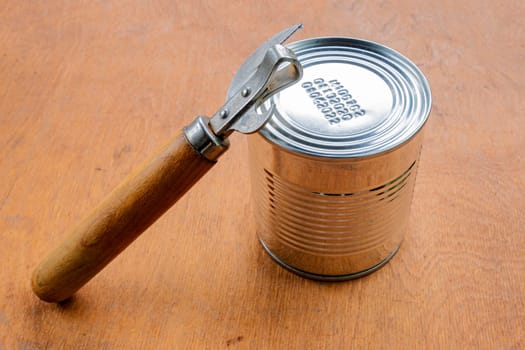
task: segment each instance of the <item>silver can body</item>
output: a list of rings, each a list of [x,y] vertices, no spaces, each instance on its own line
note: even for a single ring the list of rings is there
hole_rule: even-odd
[[[422,139],[422,130],[430,112],[431,98],[428,83],[417,67],[401,54],[379,44],[352,38],[329,37],[304,40],[290,45],[303,65],[304,75],[300,82],[276,95],[260,108],[273,110],[272,118],[258,134],[249,138],[251,175],[256,229],[263,247],[281,265],[305,277],[322,280],[341,280],[359,277],[375,270],[387,262],[398,250],[407,227]]]

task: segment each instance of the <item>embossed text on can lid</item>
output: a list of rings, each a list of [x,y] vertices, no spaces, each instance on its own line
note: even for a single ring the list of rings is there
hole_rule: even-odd
[[[292,151],[315,156],[339,158],[359,157],[372,155],[392,149],[408,140],[421,129],[428,117],[431,106],[431,93],[426,79],[417,67],[409,60],[394,50],[372,42],[358,39],[338,37],[327,37],[303,40],[288,45],[297,55],[303,67],[303,77],[300,82],[272,97],[262,108],[266,109],[274,103],[275,112],[271,119],[260,131],[263,136],[272,142]]]

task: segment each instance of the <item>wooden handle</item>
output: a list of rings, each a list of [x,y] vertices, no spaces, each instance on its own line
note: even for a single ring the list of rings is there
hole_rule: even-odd
[[[204,175],[215,163],[204,158],[193,149],[184,136],[180,134],[157,154],[144,163],[107,196],[73,231],[70,236],[35,269],[32,279],[32,289],[40,299],[50,302],[60,302],[71,296],[94,276],[134,240],[168,209]]]

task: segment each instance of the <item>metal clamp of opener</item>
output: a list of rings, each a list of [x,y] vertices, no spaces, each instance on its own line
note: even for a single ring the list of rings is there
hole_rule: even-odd
[[[302,26],[298,25],[289,28],[273,37],[257,50],[241,67],[232,81],[232,86],[239,87],[236,91],[230,93],[226,102],[210,119],[202,116],[195,119],[184,131],[186,138],[201,155],[210,160],[216,160],[228,147],[227,137],[235,130],[246,134],[254,133],[264,126],[273,113],[273,106],[263,113],[259,113],[259,106],[272,95],[293,84],[302,77],[302,68],[293,51],[280,44]],[[244,79],[241,84],[240,79]]]

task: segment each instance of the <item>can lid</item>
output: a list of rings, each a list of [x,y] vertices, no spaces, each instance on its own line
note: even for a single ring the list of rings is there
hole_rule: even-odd
[[[339,37],[324,37],[304,40],[287,45],[296,53],[303,67],[303,77],[298,83],[273,96],[261,108],[267,111],[273,104],[275,111],[269,122],[260,130],[260,134],[272,142],[292,151],[315,156],[339,158],[360,157],[380,153],[391,149],[407,141],[421,129],[428,117],[431,106],[431,95],[428,83],[419,69],[408,59],[394,50],[372,42],[358,39]]]

